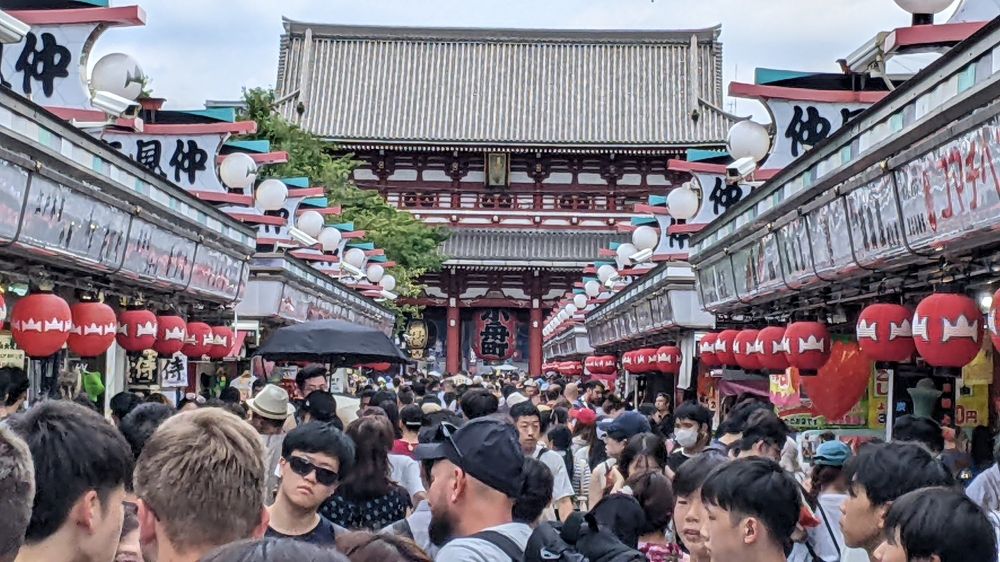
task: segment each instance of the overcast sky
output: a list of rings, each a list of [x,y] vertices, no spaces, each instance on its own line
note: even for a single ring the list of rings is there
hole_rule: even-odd
[[[838,71],[835,60],[846,56],[879,31],[907,25],[910,16],[888,0],[364,0],[140,0],[148,16],[146,27],[109,29],[96,44],[91,64],[104,54],[119,51],[134,55],[152,81],[154,95],[168,98],[168,108],[201,108],[205,99],[236,99],[243,87],[274,86],[282,16],[301,21],[326,23],[423,26],[619,29],[692,29],[722,24],[725,82],[736,80],[752,83],[754,67],[818,71]],[[728,102],[727,108],[741,114],[760,114],[755,101]],[[115,0],[114,5],[131,3]]]

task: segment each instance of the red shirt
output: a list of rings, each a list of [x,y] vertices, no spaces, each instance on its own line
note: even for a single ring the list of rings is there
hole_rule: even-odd
[[[416,445],[409,443],[402,439],[395,440],[392,448],[390,452],[394,454],[406,455],[407,456],[413,458],[413,452]]]

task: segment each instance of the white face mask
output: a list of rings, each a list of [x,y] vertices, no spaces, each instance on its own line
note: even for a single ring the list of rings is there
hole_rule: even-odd
[[[686,428],[682,429],[675,430],[675,440],[677,444],[684,448],[689,448],[695,445],[698,440],[698,433],[697,429],[691,428]]]

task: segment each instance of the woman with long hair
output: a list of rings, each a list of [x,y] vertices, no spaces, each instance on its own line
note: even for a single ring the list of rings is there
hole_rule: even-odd
[[[321,514],[337,524],[351,530],[378,530],[405,517],[411,505],[410,494],[390,478],[391,468],[388,457],[394,441],[394,431],[387,416],[373,415],[359,418],[349,424],[345,432],[355,442],[355,461],[353,469],[341,482],[334,494],[321,508]]]
[[[621,475],[624,482],[634,476],[651,472],[663,473],[667,465],[668,456],[665,440],[662,436],[649,432],[641,433],[630,438],[621,455],[620,460],[616,468]]]
[[[813,466],[806,500],[820,522],[818,526],[808,529],[808,542],[816,558],[823,560],[840,560],[845,546],[840,521],[842,507],[848,496],[848,483],[843,473],[843,466],[851,456],[851,450],[849,446],[838,440],[823,442],[818,446],[813,457]]]

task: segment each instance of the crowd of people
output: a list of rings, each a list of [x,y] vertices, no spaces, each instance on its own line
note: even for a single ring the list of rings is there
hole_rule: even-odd
[[[329,389],[329,374],[322,365],[300,368],[292,395],[280,385],[259,383],[222,389],[218,397],[187,396],[177,403],[125,392],[113,397],[107,418],[88,401],[44,400],[25,408],[26,378],[20,369],[0,368],[0,562],[256,562],[260,561],[443,562],[597,561],[782,562],[997,562],[1000,509],[1000,469],[995,458],[962,489],[969,463],[956,462],[953,431],[925,418],[903,416],[894,424],[892,441],[843,442],[833,433],[824,434],[804,467],[792,433],[764,397],[741,396],[721,419],[699,402],[688,400],[674,409],[672,397],[661,393],[637,405],[595,380],[526,377],[516,374],[450,378],[416,372],[361,383],[355,393],[360,405],[345,414]]]

